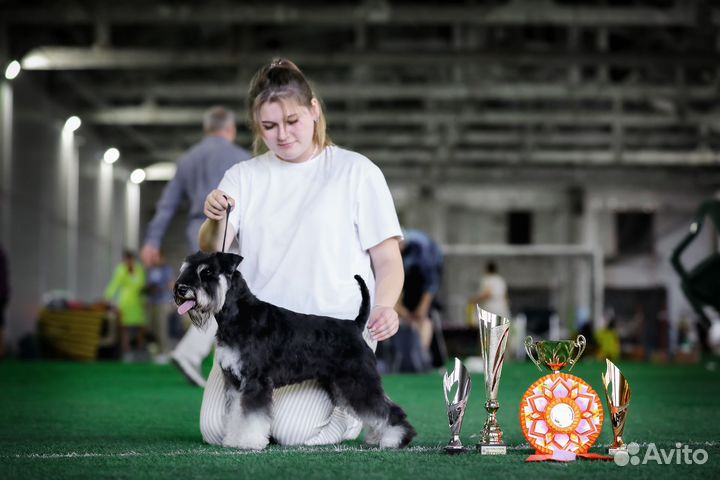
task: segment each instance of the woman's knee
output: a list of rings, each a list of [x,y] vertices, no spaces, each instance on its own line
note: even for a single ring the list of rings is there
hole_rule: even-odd
[[[275,390],[274,394],[273,419],[271,433],[276,442],[282,445],[303,445],[310,439],[317,435],[328,422],[333,411],[334,406],[325,392],[314,382],[304,382],[306,383],[293,385]]]
[[[202,404],[200,415],[200,429],[203,440],[207,443],[214,445],[221,445],[224,437],[223,410],[223,404],[217,396],[206,396]]]
[[[286,446],[301,445],[304,443],[305,432],[299,431],[295,428],[289,425],[277,425],[273,424],[271,431],[272,438],[280,445]]]
[[[209,376],[203,397],[200,414],[200,429],[203,440],[207,443],[213,445],[221,445],[224,437],[224,428],[223,417],[225,404],[224,393],[224,383],[218,366],[214,363],[213,368]]]
[[[221,445],[224,437],[223,425],[221,419],[217,418],[211,418],[208,416],[201,416],[200,421],[200,429],[203,440],[205,442],[212,445]]]
[[[322,424],[319,425],[301,417],[295,416],[292,418],[287,417],[273,418],[271,430],[271,437],[280,445],[288,446],[299,445],[304,445],[310,439],[317,435],[322,428]]]

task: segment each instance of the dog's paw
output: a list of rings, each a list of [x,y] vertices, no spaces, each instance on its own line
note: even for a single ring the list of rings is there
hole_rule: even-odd
[[[409,433],[405,427],[398,425],[390,427],[383,431],[379,443],[380,448],[393,448],[391,449],[401,448],[409,443],[409,439],[405,440]]]
[[[223,446],[229,448],[235,448],[245,450],[262,450],[269,444],[269,438],[261,436],[254,436],[244,435],[241,433],[232,433],[225,436],[223,440]]]
[[[377,431],[367,431],[366,436],[365,434],[364,442],[369,445],[377,445],[380,443],[381,437],[381,433]]]

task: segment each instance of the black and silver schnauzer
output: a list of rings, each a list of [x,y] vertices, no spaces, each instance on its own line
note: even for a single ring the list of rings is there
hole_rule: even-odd
[[[197,253],[187,257],[173,290],[179,313],[188,312],[194,325],[203,328],[213,315],[218,323],[216,357],[225,379],[227,408],[225,446],[246,449],[262,449],[269,443],[272,409],[272,389],[316,378],[336,405],[347,408],[360,418],[368,429],[365,442],[385,448],[401,448],[407,446],[416,433],[403,410],[385,395],[377,369],[374,353],[361,337],[371,309],[369,294],[362,277],[354,276],[361,289],[362,301],[357,318],[353,321],[297,313],[260,300],[253,295],[237,268],[243,257],[229,253]]]

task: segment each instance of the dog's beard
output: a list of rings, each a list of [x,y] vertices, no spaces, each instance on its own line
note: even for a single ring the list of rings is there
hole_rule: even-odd
[[[228,288],[228,282],[226,278],[221,275],[214,289],[214,295],[209,295],[207,291],[203,289],[197,289],[195,292],[195,299],[196,305],[188,313],[193,324],[198,328],[205,330],[210,318],[221,311],[225,302]]]
[[[202,311],[197,309],[193,309],[188,312],[191,321],[194,326],[200,329],[205,330],[210,317],[211,316],[209,312]]]

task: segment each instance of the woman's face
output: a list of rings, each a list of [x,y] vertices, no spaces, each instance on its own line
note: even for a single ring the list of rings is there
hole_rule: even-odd
[[[301,163],[311,158],[315,150],[313,139],[315,123],[319,116],[319,106],[317,100],[313,99],[310,108],[298,104],[295,100],[284,100],[267,102],[260,107],[258,114],[262,139],[268,148],[279,158],[288,162]]]

